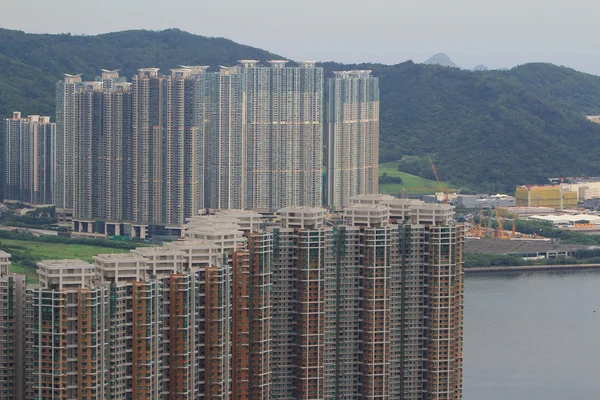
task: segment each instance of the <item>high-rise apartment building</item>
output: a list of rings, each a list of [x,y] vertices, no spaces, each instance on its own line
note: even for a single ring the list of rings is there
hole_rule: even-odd
[[[96,158],[96,163],[99,189],[94,189],[99,195],[96,218],[100,217],[113,225],[106,227],[108,234],[119,234],[111,229],[113,227],[118,228],[121,221],[127,221],[131,219],[131,186],[129,182],[131,174],[131,106],[130,83],[120,80],[116,71],[109,71],[112,76],[103,70],[102,113],[104,117],[102,133],[97,140],[98,150],[96,155],[91,155]],[[110,76],[107,80],[106,74]]]
[[[286,206],[321,206],[323,191],[323,69],[309,61],[290,67],[285,60],[269,61],[268,66],[259,66],[257,61],[243,60],[238,66],[222,67],[215,73],[202,66],[183,66],[162,75],[157,68],[141,68],[129,84],[115,71],[102,70],[96,81],[83,82],[79,75],[68,75],[57,85],[58,147],[57,207],[61,210],[73,210],[73,229],[78,235],[101,236],[120,235],[142,237],[153,234],[179,235],[186,218],[196,215],[203,209],[260,209],[272,211]]]
[[[323,69],[311,61],[301,62],[296,66],[288,66],[285,60],[270,60],[268,66],[259,66],[256,60],[241,60],[242,72],[245,81],[246,117],[245,123],[247,148],[246,165],[247,174],[246,207],[254,209],[267,209],[274,210],[290,206],[322,206],[322,187],[323,157],[322,153],[323,133]]]
[[[83,83],[81,78],[81,74],[76,75],[64,74],[64,79],[56,83],[56,123],[57,127],[56,150],[56,169],[55,200],[54,202],[58,213],[71,213],[73,206],[74,174],[73,153],[75,150],[74,139],[76,135],[78,121],[77,117],[76,98],[76,94],[80,89]]]
[[[204,100],[197,95],[200,86],[196,77],[204,72],[205,67],[188,67],[172,70],[170,75],[158,75],[158,69],[148,68],[140,70],[131,84],[119,77],[118,71],[101,70],[101,76],[94,81],[80,83],[74,90],[72,106],[75,111],[75,132],[72,139],[74,148],[73,157],[73,228],[77,233],[91,235],[108,235],[145,236],[148,226],[182,226],[185,216],[195,214],[203,205],[203,116],[201,108]]]
[[[396,270],[391,280],[399,282],[392,290],[392,339],[397,345],[391,356],[390,397],[405,399],[462,399],[462,363],[463,307],[462,253],[464,238],[463,226],[453,223],[453,208],[444,204],[426,204],[419,200],[399,199],[384,195],[356,196],[353,201],[363,205],[379,204],[388,207],[392,224],[397,226],[397,236],[392,241],[398,240],[398,263],[402,267]]]
[[[225,211],[189,219],[183,240],[168,243],[163,247],[144,247],[125,254],[96,255],[93,265],[76,259],[39,262],[40,285],[28,285],[7,273],[8,255],[0,253],[0,293],[0,305],[14,325],[5,326],[6,338],[17,349],[0,362],[0,376],[6,376],[8,398],[89,399],[93,398],[170,399],[363,399],[458,400],[462,398],[462,226],[454,224],[451,206],[375,195],[354,197],[353,204],[340,213],[329,216],[323,208],[291,207],[280,210],[276,218],[264,218],[251,211]],[[27,335],[19,338],[23,326]],[[25,397],[14,397],[19,390]]]
[[[24,342],[23,338],[25,313],[24,307],[26,280],[24,275],[11,274],[8,270],[10,263],[10,254],[0,251],[0,384],[0,398],[7,399],[21,399],[24,395],[24,386],[25,368],[23,356],[24,352]]]
[[[358,195],[378,193],[379,135],[379,93],[378,78],[372,77],[370,71],[340,71],[334,73],[334,77],[328,80],[327,141],[327,204],[331,207],[344,207],[350,204],[352,197]]]
[[[148,224],[158,222],[163,209],[162,204],[162,154],[163,150],[162,131],[162,78],[159,74],[159,68],[143,68],[132,78],[132,146],[135,150],[132,154],[132,220],[141,224]]]
[[[245,209],[245,158],[244,105],[244,97],[243,82],[239,67],[227,67],[221,66],[219,72],[210,73],[203,77],[206,82],[204,86],[206,110],[205,116],[206,128],[206,163],[205,178],[206,182],[205,203],[207,207],[218,209]]]
[[[280,211],[281,225],[266,228],[273,231],[273,370],[272,397],[281,399],[336,398],[457,399],[462,398],[462,228],[453,224],[451,207],[444,205],[433,205],[378,196],[362,196],[357,199],[358,203],[347,208],[339,221],[324,218],[324,210],[292,207]]]
[[[73,156],[73,226],[75,231],[88,232],[105,232],[110,235],[119,235],[121,221],[129,220],[131,214],[130,199],[130,186],[127,181],[130,175],[129,160],[131,149],[130,127],[131,115],[130,83],[125,82],[120,78],[117,71],[102,70],[102,76],[95,81],[82,83],[75,92],[74,103],[77,124],[76,133],[73,138],[74,147]]]
[[[206,107],[205,90],[206,80],[205,76],[208,66],[181,66],[190,72],[181,72],[185,77],[184,97],[183,108],[179,107],[180,111],[183,111],[184,129],[184,174],[183,213],[185,217],[197,215],[199,211],[205,207],[205,193],[206,169],[205,152],[206,143],[205,122]]]
[[[14,112],[12,118],[4,119],[4,148],[5,170],[3,200],[11,200],[34,204],[53,204],[54,183],[56,170],[56,124],[50,122],[50,117],[45,116],[31,115],[27,117],[21,117],[21,112]]]
[[[40,285],[29,285],[26,291],[26,334],[25,369],[27,373],[25,399],[45,398],[60,399],[130,398],[135,399],[179,399],[230,398],[231,384],[230,352],[231,340],[229,332],[231,313],[229,268],[224,265],[220,248],[210,242],[192,240],[174,243],[169,247],[137,249],[128,254],[107,254],[94,257],[94,265],[81,261],[58,260],[39,263]]]

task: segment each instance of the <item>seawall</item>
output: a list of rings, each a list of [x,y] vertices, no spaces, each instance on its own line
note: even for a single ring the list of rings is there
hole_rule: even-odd
[[[519,266],[488,267],[486,268],[464,268],[464,273],[485,273],[515,271],[560,271],[575,270],[596,269],[600,269],[600,264],[574,264],[570,265],[541,265]]]

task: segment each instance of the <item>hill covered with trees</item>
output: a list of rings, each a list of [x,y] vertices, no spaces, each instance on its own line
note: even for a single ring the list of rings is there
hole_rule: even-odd
[[[399,169],[434,180],[427,158],[432,157],[442,179],[477,190],[493,192],[514,191],[515,185],[529,183],[547,183],[547,178],[557,176],[583,176],[600,175],[600,161],[596,154],[596,141],[600,134],[600,125],[589,122],[584,116],[600,114],[600,78],[570,69],[549,64],[529,64],[506,71],[469,71],[434,65],[415,64],[411,61],[391,66],[372,64],[357,65],[356,67],[372,69],[374,75],[380,78],[381,102],[381,145],[380,156],[382,162],[402,159]],[[345,65],[327,64],[328,68],[349,68]]]
[[[322,63],[329,75],[333,70],[361,68],[373,70],[373,75],[380,78],[381,102],[381,162],[401,160],[400,167],[403,171],[433,179],[427,158],[431,157],[435,161],[441,179],[477,190],[494,192],[514,190],[514,185],[532,182],[544,182],[549,176],[600,175],[600,158],[595,155],[596,140],[600,135],[600,125],[585,120],[586,115],[600,114],[600,78],[570,69],[549,64],[528,64],[505,71],[469,71],[435,65],[416,64],[410,61],[396,65]],[[173,68],[181,64],[196,65],[232,65],[241,59],[267,60],[281,57],[262,50],[238,44],[226,39],[202,37],[177,30],[154,31],[127,31],[94,36],[40,35],[0,29],[0,116],[8,117],[14,109],[29,113],[54,115],[55,82],[65,73],[83,73],[86,79],[94,79],[100,68],[121,69],[124,76],[131,77],[139,67]]]
[[[240,59],[254,59],[263,60],[281,57],[262,50],[238,44],[228,39],[198,36],[175,29],[162,31],[133,30],[92,36],[77,36],[66,34],[55,35],[49,34],[30,34],[19,31],[0,29],[0,112],[2,116],[9,116],[13,110],[22,110],[25,114],[32,113],[54,115],[55,101],[55,83],[62,78],[63,73],[77,74],[82,73],[87,80],[95,79],[101,69],[120,69],[123,76],[130,77],[136,73],[138,68],[147,67],[157,67],[165,70],[183,65],[235,65]]]

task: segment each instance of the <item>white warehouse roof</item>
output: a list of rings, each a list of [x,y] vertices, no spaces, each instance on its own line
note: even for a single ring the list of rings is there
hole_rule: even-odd
[[[585,222],[600,225],[600,216],[587,214],[576,214],[572,215],[534,215],[528,217],[531,219],[551,222],[554,224],[573,224],[579,222]]]

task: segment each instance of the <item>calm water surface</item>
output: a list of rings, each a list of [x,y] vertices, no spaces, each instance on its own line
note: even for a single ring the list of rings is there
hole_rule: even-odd
[[[600,271],[510,273],[465,275],[464,326],[464,400],[557,400],[600,399]]]

